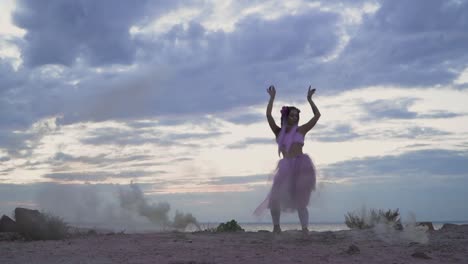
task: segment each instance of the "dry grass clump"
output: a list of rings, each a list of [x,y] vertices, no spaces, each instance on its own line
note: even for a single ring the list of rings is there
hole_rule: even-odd
[[[59,240],[68,237],[69,233],[69,227],[67,223],[61,218],[48,213],[41,212],[38,217],[33,223],[23,224],[18,224],[17,229],[18,233],[28,240]]]
[[[399,209],[394,210],[388,209],[390,210],[385,211],[381,209],[378,210],[374,209],[366,210],[364,209],[359,212],[348,212],[345,216],[345,224],[351,229],[365,229],[372,228],[379,224],[392,225],[395,229],[400,230],[403,228],[401,223]]]
[[[203,233],[207,232],[209,233],[228,232],[244,232],[245,230],[238,224],[236,220],[232,220],[224,223],[221,223],[216,227],[210,224],[201,224],[200,229],[200,231],[196,231],[195,233],[201,232]]]

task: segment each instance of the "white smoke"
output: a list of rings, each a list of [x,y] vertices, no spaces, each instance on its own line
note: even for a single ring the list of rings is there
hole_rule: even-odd
[[[355,210],[352,214],[362,219],[367,226],[371,226],[374,234],[381,240],[391,244],[415,242],[423,244],[427,243],[429,239],[427,232],[427,227],[418,226],[415,215],[413,213],[409,213],[409,216],[407,220],[403,222],[402,226],[403,230],[398,230],[396,222],[388,221],[384,218],[376,218],[374,214],[364,206],[359,210]]]
[[[405,221],[404,229],[400,236],[402,240],[421,243],[423,244],[428,243],[429,239],[429,237],[427,233],[428,229],[428,227],[420,226],[417,225],[416,217],[413,213],[409,213],[409,216],[407,221]]]
[[[195,217],[191,213],[186,214],[176,211],[173,221],[170,221],[168,214],[170,210],[170,205],[166,202],[161,202],[157,204],[149,204],[145,198],[143,193],[139,187],[135,184],[130,184],[130,190],[120,189],[119,195],[121,207],[139,214],[140,215],[145,217],[151,222],[158,225],[165,227],[172,227],[178,229],[184,230],[189,224],[195,224],[198,228],[198,223]]]
[[[189,213],[185,214],[181,212],[177,211],[174,217],[174,222],[173,220],[172,226],[177,229],[183,229],[187,228],[187,226],[191,224],[195,225],[198,230],[201,230],[201,228],[196,219],[193,215]]]
[[[196,218],[190,214],[186,214],[176,211],[173,221],[170,220],[170,204],[166,202],[150,203],[137,184],[132,183],[126,186],[116,185],[45,185],[37,194],[37,209],[45,211],[62,218],[72,226],[92,228],[106,230],[132,232],[141,232],[158,231],[174,229],[183,230],[190,224],[198,226]]]
[[[141,216],[145,217],[151,222],[158,225],[163,226],[167,226],[169,223],[169,219],[168,214],[170,210],[170,205],[166,202],[161,202],[157,204],[149,204],[145,198],[143,193],[137,185],[132,183],[129,190],[122,188],[119,189],[119,196],[120,206],[128,211],[133,212]]]

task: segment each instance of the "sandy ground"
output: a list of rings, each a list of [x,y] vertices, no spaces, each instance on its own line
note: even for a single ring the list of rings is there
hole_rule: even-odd
[[[210,233],[206,232],[192,233],[173,232],[141,234],[105,234],[80,236],[58,241],[0,241],[0,264],[11,263],[170,263],[174,264],[227,263],[375,263],[383,264],[422,263],[468,263],[468,225],[452,226],[431,232],[426,232],[410,238],[402,232],[375,230],[351,230],[331,232],[311,232],[305,235],[298,231],[286,231],[279,235],[275,235],[269,232],[222,233]]]

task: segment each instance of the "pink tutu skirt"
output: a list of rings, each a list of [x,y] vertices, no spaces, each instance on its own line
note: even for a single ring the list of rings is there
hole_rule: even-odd
[[[313,162],[307,154],[301,154],[293,158],[284,158],[279,161],[273,180],[272,188],[266,198],[257,208],[254,212],[254,214],[260,216],[267,208],[277,208],[283,211],[293,211],[297,209],[307,207],[310,197],[312,191],[315,190],[316,182],[316,171]]]

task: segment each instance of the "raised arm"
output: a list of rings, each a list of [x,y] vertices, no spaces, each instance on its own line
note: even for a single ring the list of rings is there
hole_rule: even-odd
[[[273,102],[275,98],[276,92],[275,88],[272,84],[267,90],[267,91],[270,96],[266,111],[266,115],[268,122],[269,125],[271,129],[275,135],[276,136],[278,135],[281,129],[276,124],[272,116],[272,112]]]
[[[308,101],[311,106],[314,116],[305,124],[298,128],[299,132],[300,132],[304,135],[312,129],[315,125],[319,119],[321,115],[317,107],[313,101],[312,99],[312,95],[315,93],[316,89],[311,89],[311,86],[309,86],[307,98]]]

